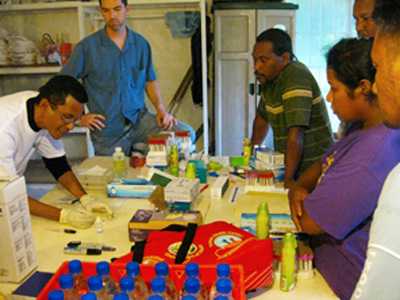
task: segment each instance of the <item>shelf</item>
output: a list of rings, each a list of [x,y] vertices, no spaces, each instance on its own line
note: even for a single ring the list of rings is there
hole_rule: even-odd
[[[98,8],[98,1],[85,2],[77,1],[64,1],[62,2],[45,2],[24,4],[4,5],[0,5],[0,12],[34,11],[43,10],[73,9],[81,7],[82,8]],[[144,6],[147,8],[172,7],[185,7],[189,5],[198,7],[201,0],[129,0],[128,4],[136,7],[140,6]]]
[[[53,74],[57,73],[61,70],[61,66],[8,66],[6,67],[0,66],[0,75],[9,75],[30,74]]]

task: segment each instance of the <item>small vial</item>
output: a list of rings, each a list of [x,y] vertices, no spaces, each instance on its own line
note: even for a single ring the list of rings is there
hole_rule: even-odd
[[[100,234],[101,233],[103,233],[104,229],[103,222],[101,218],[102,217],[97,216],[95,222],[95,224],[96,232]]]

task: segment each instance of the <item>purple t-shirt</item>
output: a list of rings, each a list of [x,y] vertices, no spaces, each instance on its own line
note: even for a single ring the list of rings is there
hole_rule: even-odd
[[[304,207],[308,214],[323,230],[325,234],[313,237],[311,241],[315,255],[315,265],[330,286],[341,299],[350,299],[363,267],[365,259],[371,220],[384,181],[389,172],[400,160],[400,131],[389,129],[382,125],[368,130],[356,130],[329,148],[322,159],[323,169],[319,182],[312,193],[305,200]]]

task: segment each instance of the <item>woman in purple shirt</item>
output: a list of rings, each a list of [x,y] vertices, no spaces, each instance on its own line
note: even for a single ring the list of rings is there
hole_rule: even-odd
[[[364,264],[371,220],[384,181],[388,173],[400,160],[400,132],[384,127],[377,103],[376,98],[372,93],[372,87],[375,71],[370,58],[372,41],[353,39],[343,39],[328,51],[327,58],[327,77],[331,88],[327,96],[334,112],[343,122],[352,124],[344,137],[327,150],[322,159],[304,172],[289,193],[289,199],[293,221],[300,230],[311,235],[311,244],[314,250],[316,267],[340,299],[350,299]]]

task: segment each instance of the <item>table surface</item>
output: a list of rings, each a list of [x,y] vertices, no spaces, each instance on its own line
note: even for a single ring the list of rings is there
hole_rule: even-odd
[[[38,217],[32,216],[32,228],[39,266],[38,270],[48,272],[55,272],[62,262],[76,258],[87,261],[97,261],[106,260],[124,255],[130,251],[131,244],[128,239],[128,223],[134,212],[140,208],[152,208],[148,200],[138,199],[108,199],[104,190],[92,190],[88,189],[88,193],[110,204],[114,213],[114,218],[110,220],[104,220],[104,229],[102,233],[97,233],[94,226],[85,230],[78,230],[76,234],[67,234],[62,231],[65,227],[55,222]],[[240,213],[245,212],[255,212],[260,201],[268,201],[270,213],[288,213],[287,195],[281,194],[264,194],[256,193],[240,195],[233,204],[229,200],[229,189],[222,199],[210,200],[208,187],[200,196],[197,207],[205,216],[206,223],[218,220],[226,220],[240,227]],[[313,300],[338,299],[318,272],[316,272],[314,277],[309,279],[299,279],[295,289],[290,292],[282,292],[279,288],[279,282],[275,281],[273,287],[268,290],[261,290],[250,298],[259,300],[266,299],[278,300],[283,299]],[[71,240],[77,240],[102,243],[106,245],[116,247],[116,251],[106,252],[98,256],[79,256],[64,254],[63,247]],[[41,201],[62,206],[61,202],[71,198],[70,194],[58,186],[44,196]],[[83,162],[80,168],[89,168],[96,165],[107,168],[111,168],[112,160],[107,157],[94,157]],[[19,285],[15,284],[0,283],[0,292],[8,296]],[[133,176],[135,170],[129,169],[128,176]]]

